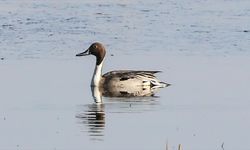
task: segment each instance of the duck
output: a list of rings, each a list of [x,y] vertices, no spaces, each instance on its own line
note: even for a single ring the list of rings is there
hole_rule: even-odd
[[[119,90],[122,95],[127,94],[126,90],[127,91],[133,91],[133,89],[138,88],[144,89],[161,88],[166,87],[172,85],[161,81],[156,78],[155,74],[160,72],[162,71],[157,71],[135,70],[116,70],[108,72],[104,74],[102,74],[102,70],[105,56],[106,54],[106,50],[103,44],[99,42],[94,42],[94,43],[90,45],[88,49],[83,52],[76,54],[77,57],[81,56],[85,56],[92,55],[96,57],[96,63],[94,71],[91,82],[91,87],[97,87],[101,89],[102,89],[102,93],[105,93],[119,89]],[[139,96],[137,95],[133,94],[135,95],[133,96]]]

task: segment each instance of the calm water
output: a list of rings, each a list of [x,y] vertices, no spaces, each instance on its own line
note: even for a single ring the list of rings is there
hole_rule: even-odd
[[[249,120],[250,112],[249,92],[250,74],[249,64],[250,30],[250,2],[242,0],[238,1],[178,1],[121,1],[109,0],[104,2],[75,0],[71,1],[8,1],[0,0],[0,128],[0,149],[46,149],[50,150],[59,149],[86,149],[95,150],[99,149],[120,150],[156,149],[165,150],[167,145],[169,150],[176,150],[181,143],[184,149],[196,150],[201,149],[242,150],[250,148]],[[95,104],[89,86],[95,61],[93,57],[76,58],[75,54],[87,48],[94,41],[100,41],[104,43],[108,50],[103,72],[118,69],[163,70],[157,77],[173,85],[160,90],[155,97],[139,98],[103,98],[104,104]]]

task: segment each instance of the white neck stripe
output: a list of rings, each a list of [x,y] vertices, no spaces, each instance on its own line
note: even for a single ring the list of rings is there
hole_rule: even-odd
[[[92,79],[91,86],[99,86],[100,81],[102,76],[102,73],[103,61],[98,65],[96,65]]]

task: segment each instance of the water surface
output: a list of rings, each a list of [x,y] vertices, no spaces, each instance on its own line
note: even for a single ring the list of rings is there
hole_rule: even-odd
[[[182,144],[183,148],[192,150],[205,149],[214,149],[241,150],[250,148],[248,129],[250,125],[249,119],[250,113],[249,92],[250,74],[249,63],[250,18],[249,1],[240,0],[222,1],[180,1],[121,1],[109,0],[104,2],[75,0],[71,1],[8,1],[0,0],[0,130],[0,149],[87,149],[130,150],[147,149],[166,149],[167,144],[171,150],[177,149],[178,144]],[[160,70],[164,72],[157,75],[160,79],[173,85],[160,90],[154,97],[125,99],[104,97],[104,104],[95,104],[91,93],[90,82],[95,62],[94,57],[75,58],[75,54],[87,48],[94,41],[104,42],[108,51],[103,71],[105,72],[116,69]]]

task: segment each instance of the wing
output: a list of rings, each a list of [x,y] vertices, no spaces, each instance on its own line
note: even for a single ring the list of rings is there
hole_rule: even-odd
[[[158,73],[162,71],[142,71],[126,70],[118,70],[116,71],[112,71],[104,74],[103,76],[104,78],[113,77],[119,77],[121,81],[122,80],[125,80],[133,78],[140,76],[142,76],[148,78],[155,78],[155,75],[153,74]]]

